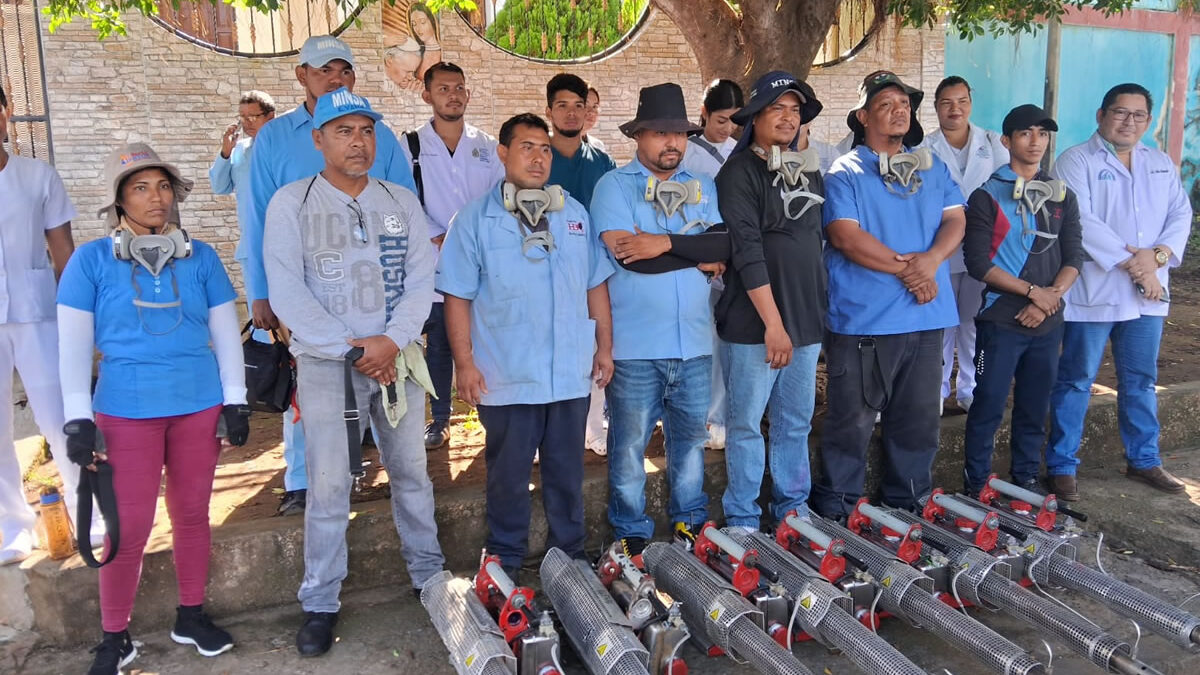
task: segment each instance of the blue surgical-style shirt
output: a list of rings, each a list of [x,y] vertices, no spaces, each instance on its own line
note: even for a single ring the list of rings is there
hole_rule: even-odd
[[[480,399],[483,405],[541,404],[584,397],[589,394],[595,342],[595,322],[589,318],[587,292],[603,283],[613,272],[583,208],[576,200],[568,198],[564,209],[546,214],[555,247],[548,253],[540,246],[523,253],[523,238],[516,217],[502,206],[499,186],[464,206],[456,215],[444,241],[435,279],[435,289],[442,294],[471,301],[470,325],[474,361],[484,378],[488,392]]]
[[[878,154],[865,145],[860,146],[839,158],[825,177],[824,225],[842,219],[851,220],[893,250],[901,254],[925,251],[931,247],[941,225],[944,210],[963,207],[963,194],[943,161],[934,156],[932,169],[917,172],[922,184],[914,195],[897,183],[888,186],[880,174]],[[887,335],[946,328],[960,323],[950,282],[949,263],[943,260],[936,271],[937,295],[930,303],[920,304],[895,275],[869,269],[851,261],[833,246],[826,246],[824,254],[829,286],[829,331],[847,335]]]
[[[585,209],[589,209],[595,187],[602,176],[617,166],[608,154],[585,141],[573,156],[568,158],[552,147],[552,162],[548,184],[560,186],[583,205]]]
[[[689,359],[712,354],[712,316],[709,285],[703,273],[694,267],[660,274],[641,274],[619,267],[608,284],[613,318],[614,360],[649,359]],[[700,180],[700,203],[684,204],[670,219],[651,202],[646,201],[647,183],[652,174],[636,158],[628,164],[608,173],[597,183],[591,206],[592,221],[598,234],[609,231],[634,231],[635,225],[645,232],[653,234],[679,234],[692,222],[701,221],[706,225],[690,229],[688,233],[699,234],[708,226],[721,222],[715,185],[710,177],[690,174],[686,169],[677,170],[670,180],[683,182]]]
[[[192,239],[193,255],[170,262],[156,278],[136,262],[119,260],[113,255],[111,238],[105,237],[80,246],[69,260],[58,286],[58,304],[94,314],[95,344],[102,357],[94,397],[94,411],[108,415],[141,419],[190,414],[220,404],[224,399],[216,357],[210,345],[209,310],[237,298],[217,253],[204,242]],[[173,307],[135,306],[134,299],[150,303],[181,303]]]
[[[262,246],[266,212],[271,199],[281,187],[297,180],[312,177],[324,169],[324,156],[315,148],[312,137],[312,116],[303,104],[265,124],[256,136],[251,168],[250,186],[253,197],[253,215],[243,234],[247,263],[244,268],[246,291],[250,301],[268,298],[268,285],[264,267]],[[411,170],[394,134],[383,122],[376,122],[375,161],[369,172],[370,176],[398,184],[415,192]]]

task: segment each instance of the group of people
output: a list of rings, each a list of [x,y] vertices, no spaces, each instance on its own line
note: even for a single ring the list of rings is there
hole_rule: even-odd
[[[320,656],[332,647],[347,559],[346,530],[366,419],[390,481],[393,515],[414,593],[443,567],[425,450],[447,443],[451,392],[477,409],[485,434],[487,548],[515,581],[528,551],[531,471],[538,462],[549,545],[586,559],[582,487],[585,446],[607,454],[613,536],[635,561],[656,530],[646,511],[644,453],[658,423],[663,429],[672,527],[685,537],[710,518],[704,483],[704,448],[724,446],[728,481],[721,501],[727,527],[769,528],[790,512],[844,519],[864,493],[867,447],[877,423],[883,426],[882,502],[916,510],[930,492],[941,414],[957,354],[956,399],[967,415],[964,491],[976,494],[990,474],[994,437],[1013,389],[1012,480],[1037,490],[1049,415],[1045,488],[1073,501],[1084,414],[1106,342],[1112,342],[1129,476],[1171,493],[1184,487],[1160,465],[1154,385],[1170,268],[1180,264],[1193,212],[1170,157],[1141,143],[1153,111],[1150,93],[1137,84],[1116,85],[1100,102],[1093,138],[1064,152],[1049,175],[1040,168],[1057,122],[1034,104],[1013,107],[998,134],[973,125],[968,82],[950,76],[934,92],[940,130],[925,137],[916,113],[924,95],[887,70],[865,77],[840,150],[808,137],[823,106],[810,85],[781,70],[761,76],[747,96],[729,79],[708,86],[696,125],[676,83],[642,88],[635,117],[619,127],[637,145],[634,159],[619,167],[589,134],[600,95],[577,75],[558,74],[547,83],[545,116],[523,112],[504,121],[495,138],[464,121],[471,98],[464,70],[450,62],[432,63],[422,76],[429,121],[398,138],[355,87],[355,56],[342,40],[325,35],[305,41],[296,71],[305,101],[278,117],[270,95],[245,93],[210,174],[214,192],[236,192],[242,236],[237,249],[253,324],[288,341],[297,366],[297,410],[284,414],[286,512],[304,512],[304,577],[297,595],[306,615],[295,642],[301,656]],[[219,447],[246,442],[249,415],[233,286],[214,251],[181,229],[180,206],[193,184],[144,144],[114,150],[105,171],[107,236],[72,251],[69,221],[75,214],[52,168],[0,152],[0,197],[14,205],[24,253],[5,245],[6,321],[0,325],[0,369],[17,363],[70,495],[80,472],[111,466],[121,525],[120,547],[100,572],[103,635],[90,673],[113,674],[137,655],[127,627],[164,466],[181,600],[173,638],[214,656],[234,643],[202,610],[210,544],[207,509]],[[28,555],[32,527],[15,462],[0,456],[0,562]],[[821,354],[828,378],[819,472],[811,476],[809,442]],[[758,500],[765,474],[772,484],[765,516]],[[92,354],[100,351],[99,380],[91,393]]]

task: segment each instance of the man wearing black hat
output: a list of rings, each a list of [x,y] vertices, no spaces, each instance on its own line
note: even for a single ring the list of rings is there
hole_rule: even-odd
[[[722,217],[731,237],[732,261],[724,277],[726,288],[716,306],[716,322],[726,373],[728,399],[726,454],[728,481],[722,502],[729,527],[758,530],[762,512],[757,502],[767,458],[761,424],[764,412],[770,412],[770,464],[773,483],[770,519],[775,523],[794,509],[804,516],[811,485],[808,457],[808,439],[815,399],[815,372],[823,335],[826,306],[826,276],[821,260],[821,205],[824,191],[816,149],[796,152],[798,141],[822,108],[811,87],[786,72],[774,71],[757,80],[747,105],[731,118],[746,129],[717,178]]]
[[[622,267],[608,280],[612,309],[614,374],[606,390],[610,412],[609,445],[609,519],[628,556],[637,557],[653,533],[654,521],[645,515],[644,453],[658,419],[663,418],[670,491],[669,516],[679,529],[701,525],[707,517],[707,497],[703,490],[703,457],[711,382],[712,322],[706,271],[719,271],[720,264],[698,268],[701,263],[724,260],[728,253],[726,234],[701,234],[720,220],[713,180],[678,168],[687,144],[687,133],[698,128],[688,120],[682,91],[677,84],[662,84],[641,89],[636,118],[620,126],[621,132],[638,143],[634,160],[604,175],[597,184],[591,200],[591,220],[613,259]],[[643,265],[648,263],[663,266],[652,270]]]
[[[968,414],[965,436],[965,490],[976,496],[990,475],[995,433],[1003,418],[1010,385],[1015,380],[1011,436],[1013,483],[1037,491],[1045,425],[1063,337],[1063,295],[1076,279],[1084,257],[1079,209],[1075,194],[1040,170],[1040,163],[1057,124],[1039,107],[1027,103],[1012,109],[1004,119],[1002,142],[1011,159],[969,196],[963,249],[969,275],[988,285],[977,317],[975,398]]]
[[[924,137],[915,113],[924,93],[904,84],[893,72],[881,71],[868,75],[860,88],[860,102],[847,116],[856,147],[837,160],[825,179],[824,221],[829,244],[823,253],[829,277],[828,333],[825,345],[828,374],[828,410],[823,437],[821,478],[813,493],[813,506],[824,516],[841,519],[853,509],[864,488],[867,450],[877,412],[883,416],[883,502],[892,507],[911,509],[931,490],[931,467],[938,445],[942,331],[959,323],[950,283],[948,259],[962,240],[964,228],[963,196],[944,163],[926,149],[909,153]]]

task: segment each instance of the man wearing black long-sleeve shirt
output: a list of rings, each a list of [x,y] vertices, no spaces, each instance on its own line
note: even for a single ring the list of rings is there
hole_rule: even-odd
[[[1063,335],[1062,296],[1077,278],[1083,255],[1079,210],[1075,195],[1062,184],[1041,172],[1039,166],[1056,123],[1041,108],[1028,104],[1016,107],[1004,119],[1002,140],[1012,159],[969,197],[963,253],[969,275],[986,284],[982,308],[977,316],[975,397],[969,412],[965,430],[965,491],[977,495],[990,474],[995,433],[1002,420],[1010,384],[1015,379],[1011,437],[1013,483],[1036,490],[1051,389],[1055,380]]]
[[[728,399],[726,454],[728,481],[722,502],[729,527],[758,530],[762,512],[757,503],[767,455],[760,424],[764,412],[769,411],[771,433],[769,458],[772,478],[771,521],[775,523],[793,509],[805,516],[811,484],[808,441],[815,398],[815,375],[826,315],[826,272],[821,260],[821,208],[823,184],[815,151],[794,152],[802,126],[816,117],[822,107],[811,87],[780,70],[763,76],[755,85],[748,105],[732,117],[746,130],[717,177],[718,203],[731,240],[731,264],[724,275],[725,289],[714,312],[726,369],[725,380]]]

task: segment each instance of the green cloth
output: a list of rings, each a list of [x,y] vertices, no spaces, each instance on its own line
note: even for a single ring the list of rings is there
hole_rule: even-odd
[[[421,345],[414,340],[398,352],[395,363],[396,373],[396,388],[382,387],[384,409],[389,423],[394,429],[407,412],[407,402],[403,392],[403,386],[406,379],[410,379],[416,384],[420,386],[430,395],[437,398]],[[391,399],[392,391],[396,392],[395,400]]]

